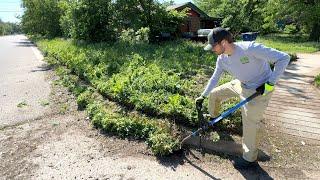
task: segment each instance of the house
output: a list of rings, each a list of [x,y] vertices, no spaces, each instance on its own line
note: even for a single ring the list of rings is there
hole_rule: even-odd
[[[183,36],[188,36],[192,37],[196,36],[199,29],[212,29],[212,28],[220,26],[220,24],[222,20],[222,18],[217,18],[211,17],[204,12],[192,3],[190,2],[189,2],[181,4],[173,5],[167,7],[167,10],[174,10],[181,11],[186,8],[189,8],[188,12],[188,16],[184,23],[180,26],[180,30]]]

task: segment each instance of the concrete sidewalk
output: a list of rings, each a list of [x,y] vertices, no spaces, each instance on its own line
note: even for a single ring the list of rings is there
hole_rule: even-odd
[[[282,133],[294,136],[297,141],[310,141],[317,144],[320,144],[320,91],[312,84],[315,76],[320,73],[320,53],[315,53],[313,54],[298,54],[299,60],[289,65],[285,73],[279,81],[277,85],[265,114],[266,123],[270,125],[269,128],[277,128],[281,134]]]

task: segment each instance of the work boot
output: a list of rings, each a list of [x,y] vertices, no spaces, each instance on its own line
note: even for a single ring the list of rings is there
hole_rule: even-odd
[[[233,166],[237,169],[245,169],[258,166],[258,163],[256,161],[252,162],[250,162],[246,160],[242,157],[240,157],[234,160],[232,160],[232,162]]]

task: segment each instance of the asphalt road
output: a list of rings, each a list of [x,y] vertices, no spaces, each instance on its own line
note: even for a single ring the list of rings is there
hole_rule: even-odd
[[[4,36],[0,37],[0,127],[8,126],[39,118],[39,117],[43,116],[48,108],[48,98],[50,91],[50,85],[45,79],[45,71],[48,70],[43,61],[42,62],[43,57],[36,47],[23,35],[16,35],[12,36]]]

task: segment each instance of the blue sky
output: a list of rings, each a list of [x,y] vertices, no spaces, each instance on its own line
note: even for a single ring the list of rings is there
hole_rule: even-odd
[[[20,8],[21,0],[0,0],[0,19],[5,22],[17,22],[20,20],[15,17],[21,15],[22,15],[23,8],[22,10],[21,6]]]
[[[21,2],[21,0],[0,0],[0,19],[5,22],[19,22],[20,20],[16,18],[16,16],[20,16],[23,14],[23,10],[20,6]],[[173,1],[177,4],[193,1],[191,0],[175,0]]]
[[[191,0],[175,0],[173,1],[177,4],[188,2],[194,2]]]

